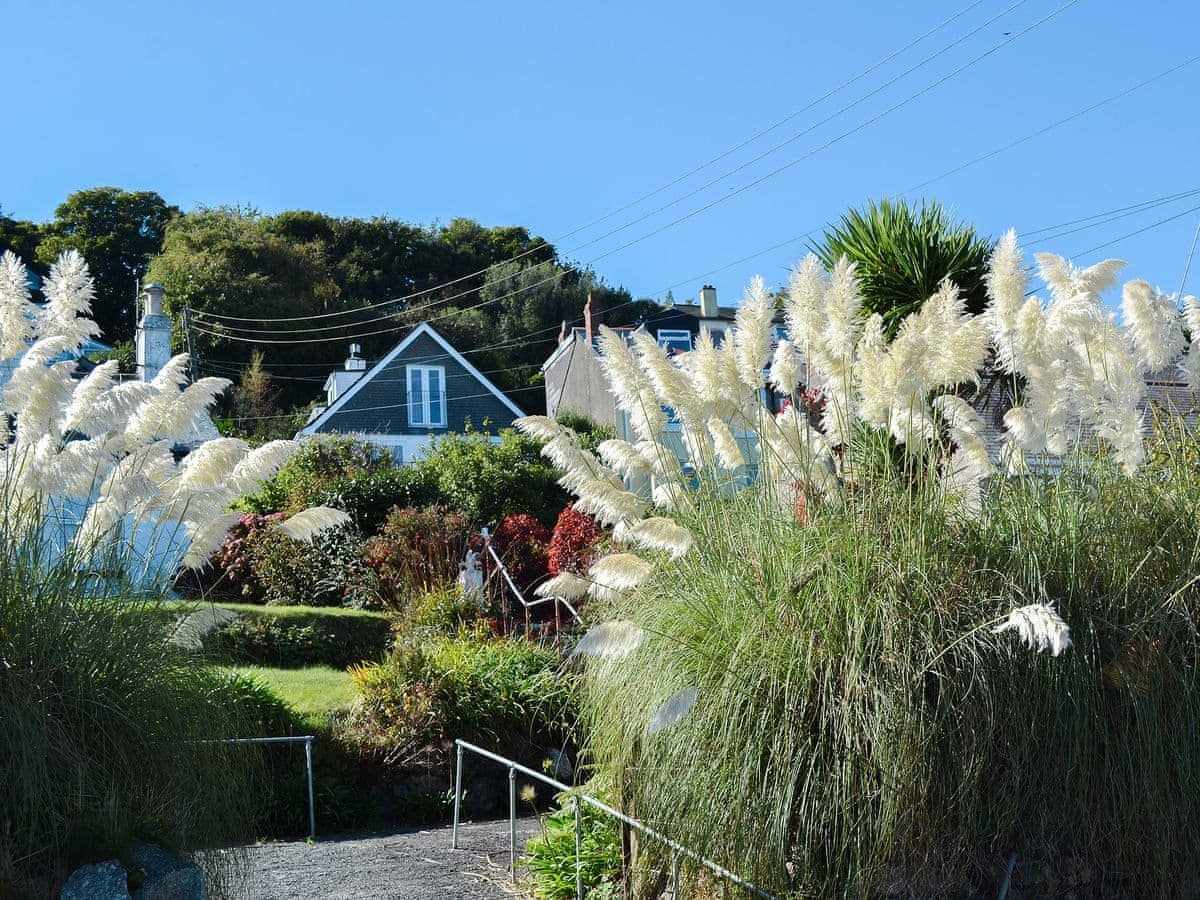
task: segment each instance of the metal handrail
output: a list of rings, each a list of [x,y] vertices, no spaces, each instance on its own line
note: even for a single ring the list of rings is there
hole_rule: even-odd
[[[314,785],[312,755],[313,735],[304,735],[300,736],[284,736],[245,738],[207,739],[191,742],[197,744],[255,744],[296,743],[303,742],[305,746],[308,809],[310,828],[309,840],[316,841],[314,798]]]
[[[565,598],[550,596],[527,602],[522,592],[514,582],[505,564],[489,540],[484,544],[487,551],[497,565],[502,576],[510,589],[522,607],[528,610],[547,602],[560,602],[570,613],[580,624],[582,620],[578,612]]]
[[[592,796],[507,758],[460,739],[456,739],[456,769],[454,789],[454,806],[451,850],[457,850],[462,790],[463,754],[465,750],[507,767],[509,772],[510,828],[510,878],[515,883],[516,877],[516,776],[517,772],[555,788],[559,792],[571,795],[574,806],[576,841],[576,900],[583,900],[581,852],[582,834],[581,801],[667,846],[672,852],[672,895],[677,898],[679,885],[678,864],[680,856],[684,856],[722,878],[765,900],[777,900],[773,895],[749,881]]]

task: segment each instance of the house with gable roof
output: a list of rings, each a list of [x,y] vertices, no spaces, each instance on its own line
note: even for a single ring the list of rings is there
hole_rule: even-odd
[[[398,461],[407,462],[417,457],[441,435],[463,432],[467,426],[495,437],[525,413],[428,323],[421,323],[373,366],[360,357],[358,345],[352,345],[342,370],[332,372],[325,382],[325,403],[315,408],[296,438],[319,434],[337,434],[353,436],[388,450]]]

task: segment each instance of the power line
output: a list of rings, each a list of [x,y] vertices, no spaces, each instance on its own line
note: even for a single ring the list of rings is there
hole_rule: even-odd
[[[1200,205],[1198,205],[1166,218],[1157,221],[1141,228],[1072,255],[1077,256],[1083,256],[1136,236],[1200,210]]]
[[[1065,4],[1008,37],[982,53],[905,98],[805,154],[726,194],[690,212],[589,260],[588,265],[634,245],[733,198],[825,150],[909,104],[987,58],[1077,4],[1080,0],[1069,0]],[[435,321],[495,303],[535,288],[571,271],[580,271],[580,265],[570,265],[552,277],[503,295],[458,309],[426,321]],[[330,340],[326,338],[295,339],[284,341],[261,338],[236,337],[198,328],[201,332],[217,337],[251,343],[320,343]],[[404,325],[362,333],[358,337],[367,337],[394,332]],[[302,334],[311,329],[295,329]]]
[[[609,212],[553,239],[559,241],[588,229],[672,187],[711,166],[792,120],[869,75],[980,5],[984,0],[974,0],[947,18],[902,46],[884,58],[831,89],[802,108],[777,121],[709,160],[667,183]],[[279,317],[271,319],[237,317],[212,314],[218,318],[230,321],[265,322],[272,321],[281,322],[328,318],[379,307],[423,296],[487,273],[490,266],[398,298],[392,298],[359,309],[295,317]],[[544,244],[508,258],[508,262],[519,260],[551,244]]]

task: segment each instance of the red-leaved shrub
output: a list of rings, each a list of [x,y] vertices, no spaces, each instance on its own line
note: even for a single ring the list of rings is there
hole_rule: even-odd
[[[519,588],[528,595],[532,590],[547,574],[548,558],[547,554],[551,536],[549,531],[533,516],[526,514],[509,514],[503,518],[493,537],[493,545]]]
[[[601,528],[590,515],[574,509],[573,505],[568,505],[559,516],[551,536],[548,552],[548,570],[551,577],[566,572],[582,575],[586,573],[597,557],[597,546],[602,534]]]

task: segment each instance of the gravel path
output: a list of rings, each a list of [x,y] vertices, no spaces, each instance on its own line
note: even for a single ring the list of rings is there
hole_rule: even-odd
[[[511,887],[507,870],[509,842],[508,820],[460,824],[459,851],[450,850],[451,829],[447,826],[422,831],[415,829],[356,837],[324,839],[310,845],[304,842],[273,843],[249,847],[247,895],[255,900],[292,900],[368,898],[509,898],[520,895]],[[537,830],[536,819],[526,818],[517,821],[518,854],[525,840]]]

